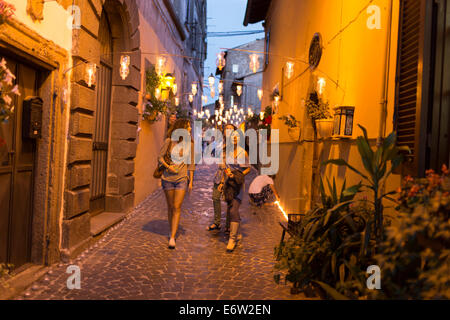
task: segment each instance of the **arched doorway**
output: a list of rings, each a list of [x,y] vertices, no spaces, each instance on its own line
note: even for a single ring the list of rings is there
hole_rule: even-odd
[[[113,42],[109,18],[105,10],[103,10],[98,37],[100,48],[100,64],[98,69],[96,95],[95,126],[93,140],[92,173],[92,180],[90,192],[90,211],[93,216],[105,210],[106,188],[107,171],[109,138],[110,121],[111,99],[112,76],[113,60]]]

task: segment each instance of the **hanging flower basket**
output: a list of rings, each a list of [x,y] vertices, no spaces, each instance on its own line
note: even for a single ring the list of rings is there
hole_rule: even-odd
[[[14,5],[8,3],[2,0],[0,0],[0,25],[4,24],[14,13],[15,9]]]
[[[321,139],[331,138],[333,131],[333,119],[320,119],[315,121],[317,129],[318,138]]]

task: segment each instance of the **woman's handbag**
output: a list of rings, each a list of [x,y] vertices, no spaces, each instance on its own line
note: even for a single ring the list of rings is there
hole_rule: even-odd
[[[153,176],[155,179],[160,179],[165,169],[165,166],[160,164],[159,163],[157,167],[154,171]],[[168,147],[164,156],[164,160],[166,163],[170,165],[171,164],[170,151],[172,142],[171,141]]]

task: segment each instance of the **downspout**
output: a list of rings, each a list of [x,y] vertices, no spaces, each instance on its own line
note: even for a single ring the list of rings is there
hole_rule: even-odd
[[[388,101],[389,85],[390,61],[391,45],[392,15],[393,5],[393,0],[388,0],[389,4],[389,12],[385,53],[385,59],[383,79],[383,83],[381,101],[380,119],[379,126],[379,132],[377,142],[377,147],[381,147],[383,143],[386,132],[387,105]],[[383,205],[381,199],[379,204],[380,208],[375,221],[375,225],[378,225],[379,234],[375,236],[379,239],[376,241],[381,241],[382,236],[383,224]],[[377,191],[381,194],[384,194],[385,190],[384,189],[385,184],[384,182],[382,189]],[[377,207],[377,204],[374,205]]]
[[[385,53],[385,60],[383,76],[383,81],[381,99],[381,105],[379,127],[379,131],[377,141],[377,146],[380,146],[382,143],[386,133],[386,123],[387,109],[389,89],[389,82],[390,64],[391,42],[392,20],[393,0],[388,0],[389,4],[388,12],[389,12],[387,31],[387,35]]]

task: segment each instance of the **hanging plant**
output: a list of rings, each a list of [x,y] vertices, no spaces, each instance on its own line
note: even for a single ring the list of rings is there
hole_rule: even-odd
[[[13,82],[16,77],[11,71],[7,68],[5,59],[2,58],[0,62],[0,123],[8,121],[10,117],[14,112],[14,105],[12,104],[14,96],[19,96],[20,94],[18,89],[18,85],[14,85]]]
[[[14,5],[4,2],[6,1],[0,0],[0,25],[4,24],[14,13],[15,9]]]
[[[306,101],[306,107],[308,115],[313,121],[322,119],[326,119],[331,118],[331,115],[328,102],[324,102],[320,97],[319,99],[317,92],[313,91],[315,92],[310,93],[309,97]]]
[[[172,101],[174,97],[172,90],[172,88],[165,88],[163,82],[165,76],[159,76],[156,71],[154,66],[151,66],[146,72],[146,92],[145,97],[143,118],[153,123],[160,120],[163,115],[167,115],[168,113],[173,111],[173,105]],[[160,100],[160,96],[157,96],[156,91],[159,90],[159,94],[161,94],[161,87],[164,90],[169,90],[168,97],[166,100]]]
[[[284,121],[284,124],[290,128],[295,128],[300,126],[300,121],[296,119],[293,115],[289,114],[285,115],[282,116],[278,119]]]

